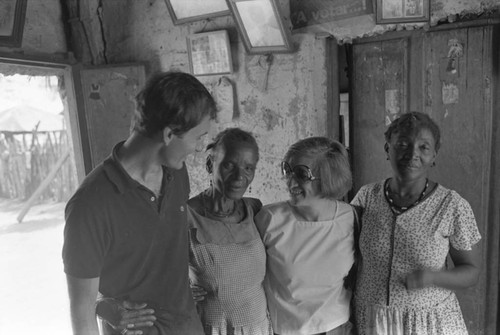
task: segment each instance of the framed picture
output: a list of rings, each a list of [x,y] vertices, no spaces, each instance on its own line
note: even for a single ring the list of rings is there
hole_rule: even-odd
[[[20,47],[21,45],[25,19],[27,0],[2,0],[0,3],[0,46],[15,47]]]
[[[293,52],[293,46],[290,39],[289,29],[284,27],[276,0],[228,0],[228,4],[245,47],[248,53],[255,54],[261,54],[287,52]]]
[[[231,14],[225,0],[165,0],[168,9],[171,16],[172,20],[175,25],[196,21],[208,18]]]
[[[192,74],[196,76],[208,75],[227,74],[232,73],[232,62],[230,46],[227,30],[221,30],[219,31],[208,32],[189,35],[187,38],[187,44],[190,68]]]
[[[374,13],[372,2],[372,0],[295,0],[290,0],[291,23],[292,21],[293,30],[324,23],[333,22],[337,20]]]
[[[376,23],[379,24],[412,22],[424,22],[429,20],[429,0],[376,0]]]

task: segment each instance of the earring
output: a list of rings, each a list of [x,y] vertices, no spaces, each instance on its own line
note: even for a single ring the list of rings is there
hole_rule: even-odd
[[[209,186],[212,187],[213,187],[213,184],[211,178],[209,181]]]
[[[248,191],[248,193],[251,193],[252,191],[252,187],[250,184]]]

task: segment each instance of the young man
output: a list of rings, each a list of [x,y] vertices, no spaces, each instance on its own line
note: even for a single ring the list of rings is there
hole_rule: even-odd
[[[143,333],[154,334],[197,335],[203,332],[194,304],[188,280],[188,244],[186,216],[187,212],[186,204],[189,194],[189,182],[185,162],[186,157],[200,147],[200,140],[209,130],[210,120],[215,118],[216,108],[213,98],[204,86],[193,76],[178,72],[164,72],[152,77],[137,97],[137,109],[132,133],[127,140],[116,145],[111,155],[88,175],[66,206],[66,224],[64,232],[63,261],[68,285],[73,330],[74,334],[99,334],[95,313],[95,304],[98,294],[122,300],[147,302],[148,308],[154,309],[155,323]],[[104,327],[104,333],[112,335],[113,329]]]

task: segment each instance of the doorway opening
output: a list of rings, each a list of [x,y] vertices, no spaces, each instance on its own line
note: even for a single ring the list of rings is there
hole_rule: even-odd
[[[71,333],[66,283],[62,262],[61,252],[63,240],[64,214],[65,203],[76,189],[83,175],[83,168],[74,90],[70,65],[0,58],[0,255],[0,268],[5,269],[0,279],[0,333],[34,333],[67,334]]]

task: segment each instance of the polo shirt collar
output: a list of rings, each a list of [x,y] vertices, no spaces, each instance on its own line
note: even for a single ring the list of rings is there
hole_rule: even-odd
[[[110,156],[103,162],[103,167],[106,174],[110,181],[114,184],[120,194],[124,193],[127,189],[135,188],[140,184],[131,177],[126,171],[123,167],[121,163],[119,162],[117,152],[121,148],[125,141],[122,141],[115,145]]]
[[[122,141],[115,145],[110,156],[103,162],[103,167],[106,174],[109,179],[116,187],[119,193],[122,194],[127,190],[141,186],[141,184],[132,178],[124,168],[120,162],[117,153],[125,141]],[[168,175],[172,175],[172,170],[167,167],[162,165],[163,171],[165,173]]]

